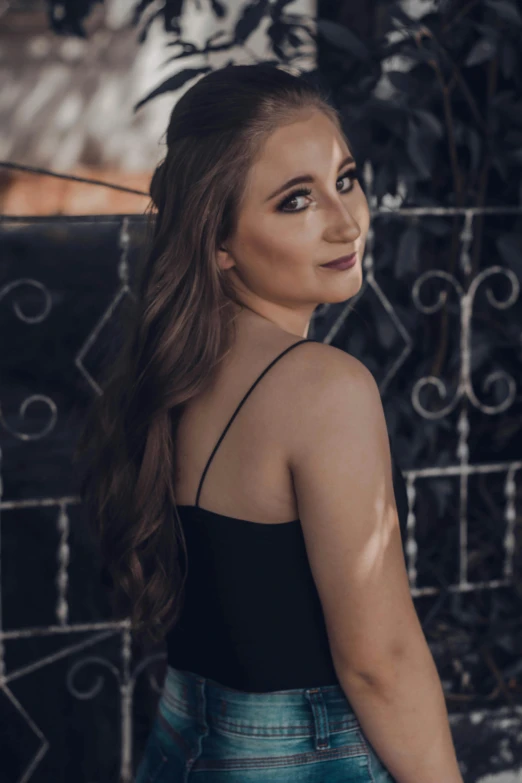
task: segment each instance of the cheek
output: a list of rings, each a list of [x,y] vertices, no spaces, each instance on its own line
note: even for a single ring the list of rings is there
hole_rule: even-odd
[[[259,277],[261,279],[267,275],[276,276],[284,272],[285,266],[299,260],[302,256],[303,251],[295,230],[280,226],[275,231],[274,227],[260,226],[251,231],[241,244],[241,257],[245,264],[246,272],[251,278],[252,282]]]
[[[280,220],[277,224],[273,223],[255,234],[255,253],[268,261],[274,260],[279,268],[282,257],[288,260],[301,258],[304,248],[310,247],[310,232],[306,232],[302,224],[297,229],[298,223],[289,218],[285,220]]]

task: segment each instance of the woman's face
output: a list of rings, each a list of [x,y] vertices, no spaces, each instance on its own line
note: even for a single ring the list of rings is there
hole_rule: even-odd
[[[295,122],[279,128],[269,136],[250,172],[235,234],[224,243],[226,249],[218,252],[218,263],[231,276],[241,299],[248,307],[291,333],[306,335],[310,318],[318,304],[342,302],[354,296],[362,285],[362,260],[369,223],[368,204],[358,181],[352,177],[355,165],[345,139],[331,120],[320,111],[303,113]],[[327,269],[321,265],[356,251],[356,265],[345,270]],[[291,184],[287,182],[297,177],[309,177],[310,181]],[[298,189],[309,189],[309,194],[295,194]]]

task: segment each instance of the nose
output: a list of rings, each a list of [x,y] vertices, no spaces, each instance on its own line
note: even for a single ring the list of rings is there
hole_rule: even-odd
[[[328,226],[327,233],[329,241],[352,243],[361,235],[361,228],[354,214],[346,204],[336,203],[330,212],[331,216]]]

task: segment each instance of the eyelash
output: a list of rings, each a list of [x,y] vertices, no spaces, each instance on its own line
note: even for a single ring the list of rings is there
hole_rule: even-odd
[[[277,209],[288,214],[295,213],[299,213],[305,210],[306,207],[296,210],[287,210],[283,209],[287,203],[291,202],[294,198],[301,196],[308,196],[312,192],[310,188],[301,188],[292,192],[279,203]],[[360,180],[361,176],[361,173],[359,169],[354,167],[345,172],[337,179],[349,178],[353,180]],[[350,193],[353,189],[353,185],[348,191],[344,193]]]

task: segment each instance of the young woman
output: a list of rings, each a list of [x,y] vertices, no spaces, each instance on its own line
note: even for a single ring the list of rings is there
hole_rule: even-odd
[[[84,489],[112,585],[116,612],[131,616],[135,633],[154,641],[166,638],[168,669],[155,721],[136,775],[136,783],[325,783],[386,783],[461,783],[440,682],[410,595],[392,476],[392,458],[378,386],[363,364],[340,349],[307,338],[311,315],[320,303],[342,303],[359,292],[369,213],[356,166],[336,112],[318,86],[271,64],[224,67],[201,78],[175,105],[167,133],[168,152],[151,181],[151,195],[157,211],[151,248],[141,277],[135,323],[117,371],[94,408],[86,433],[95,454]],[[327,266],[340,257],[349,258],[344,266]]]

